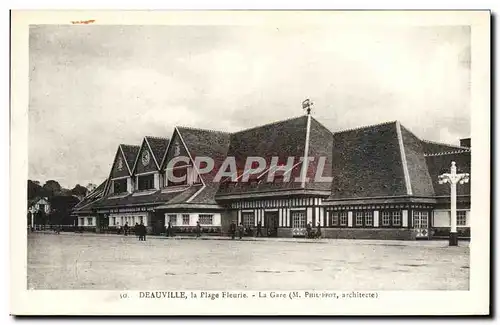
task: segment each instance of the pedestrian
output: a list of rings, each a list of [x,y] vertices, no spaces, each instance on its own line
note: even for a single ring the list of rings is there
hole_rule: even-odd
[[[307,238],[311,238],[311,236],[312,226],[310,222],[309,222],[306,227],[306,230]]]
[[[200,237],[201,235],[201,228],[200,223],[201,222],[197,221],[196,228],[196,237]]]
[[[259,219],[257,226],[257,230],[256,237],[260,237],[258,236],[262,237],[262,231],[261,233],[262,227],[262,223]]]
[[[236,229],[236,225],[234,220],[233,220],[230,226],[231,239],[233,240],[235,239]]]
[[[244,231],[244,227],[242,223],[240,223],[239,228],[239,239],[242,239]]]
[[[129,227],[128,222],[126,222],[126,224],[124,226],[124,235],[126,236],[128,235]]]
[[[146,241],[147,229],[145,225],[141,222],[140,228],[141,227],[142,240],[145,241]]]
[[[317,232],[316,237],[319,238],[321,237],[321,226],[320,222],[318,222],[317,227]]]
[[[134,233],[136,237],[140,237],[139,234],[139,225],[136,221],[134,228]]]
[[[172,225],[170,221],[168,222],[167,233],[167,237],[171,237],[172,235]]]

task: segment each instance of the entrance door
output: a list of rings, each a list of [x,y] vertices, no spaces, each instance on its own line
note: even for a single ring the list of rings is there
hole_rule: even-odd
[[[277,237],[279,222],[279,213],[276,211],[265,211],[265,228],[267,228],[267,233],[269,237]]]
[[[416,234],[416,238],[428,238],[429,236],[429,216],[428,211],[413,211],[413,226]]]

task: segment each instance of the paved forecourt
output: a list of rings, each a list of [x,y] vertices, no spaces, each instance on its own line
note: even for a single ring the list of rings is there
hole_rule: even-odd
[[[185,240],[150,237],[145,242],[139,241],[133,236],[105,235],[61,233],[60,235],[44,233],[29,233],[28,238],[28,289],[162,290],[298,290],[302,289],[331,290],[437,290],[467,290],[469,285],[469,244],[460,242],[460,247],[448,247],[446,241],[417,241],[321,240],[315,242],[302,239],[268,239],[220,240],[189,239]]]

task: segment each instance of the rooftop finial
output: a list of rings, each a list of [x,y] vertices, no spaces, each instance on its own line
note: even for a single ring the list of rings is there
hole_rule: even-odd
[[[307,111],[307,115],[310,115],[311,109],[312,104],[313,106],[313,102],[310,101],[310,99],[305,99],[302,103],[303,109],[306,109]]]

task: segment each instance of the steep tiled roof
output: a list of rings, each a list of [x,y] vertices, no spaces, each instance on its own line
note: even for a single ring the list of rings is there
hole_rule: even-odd
[[[87,194],[87,196],[75,206],[73,210],[76,212],[76,211],[85,210],[87,206],[91,203],[96,201],[101,198],[103,196],[107,180],[105,180],[97,187],[94,190]]]
[[[145,138],[149,145],[156,161],[157,162],[159,166],[160,165],[166,152],[169,143],[169,139],[167,138],[158,137],[146,136]]]
[[[426,160],[434,190],[436,196],[450,196],[450,186],[447,184],[438,184],[438,176],[444,173],[449,173],[452,161],[455,161],[457,169],[457,173],[470,173],[471,153],[470,151],[464,151],[447,154],[442,154],[426,155]],[[469,183],[463,184],[457,186],[457,195],[470,195],[470,179]]]
[[[459,146],[440,143],[426,140],[422,140],[423,148],[425,154],[429,154],[447,152],[461,150],[469,150],[469,148],[465,147],[461,147]]]
[[[424,154],[425,147],[424,143],[408,130],[399,124],[399,126],[401,131],[402,141],[404,148],[404,152],[406,156],[406,160],[410,183],[411,185],[411,192],[413,196],[421,196],[428,197],[434,195],[434,190]]]
[[[217,204],[216,199],[215,201],[215,196],[218,190],[218,184],[214,183],[209,183],[198,193],[196,195],[189,203],[198,204]]]
[[[299,163],[299,157],[303,157],[305,149],[307,121],[307,115],[295,118],[281,121],[249,129],[234,133],[231,136],[229,148],[227,155],[235,158],[239,176],[244,169],[247,157],[253,156],[262,157],[266,160],[267,167],[270,165],[272,157],[279,157],[280,163],[286,163],[288,157],[295,157],[295,161]],[[237,183],[221,183],[217,195],[222,195],[257,192],[272,191],[283,189],[296,189],[301,188],[301,183],[294,180],[300,175],[300,165],[292,170],[290,182],[276,183],[271,183],[264,180],[259,183],[255,182]]]
[[[309,182],[306,183],[306,189],[325,190],[331,190],[331,182],[323,182],[315,181],[315,177],[318,172],[322,174],[318,176],[328,177],[332,177],[332,164],[333,142],[333,133],[319,122],[313,118],[311,118],[310,134],[309,139],[309,148],[308,157],[314,158],[313,162],[309,162],[307,177],[309,178]],[[322,157],[324,158],[324,162],[323,171],[321,172],[319,164]]]
[[[176,196],[169,201],[168,200],[168,204],[173,204],[184,203],[203,187],[203,185],[199,184],[197,184],[189,187],[181,193]]]
[[[359,198],[381,196],[398,196],[407,194],[401,154],[397,133],[397,121],[334,133],[333,138],[333,175],[331,199]]]
[[[214,167],[210,173],[201,175],[205,183],[211,182],[227,155],[230,139],[230,134],[225,132],[216,131],[199,129],[184,127],[178,127],[177,129],[189,152],[192,158],[196,160],[196,157],[211,157],[214,161]]]
[[[134,168],[134,163],[139,152],[141,146],[123,144],[119,144],[122,150],[130,170],[132,171],[133,166]]]

